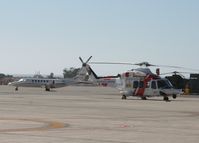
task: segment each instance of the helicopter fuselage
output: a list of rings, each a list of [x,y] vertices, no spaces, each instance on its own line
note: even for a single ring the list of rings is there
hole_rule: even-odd
[[[141,99],[146,99],[147,97],[162,96],[163,96],[164,100],[168,100],[168,96],[172,96],[174,98],[178,97],[176,96],[182,93],[182,91],[178,89],[174,89],[172,85],[169,81],[169,80],[165,78],[161,78],[160,76],[154,74],[147,68],[141,68],[139,69],[126,72],[121,75],[122,88],[121,88],[120,92],[122,95],[122,99],[126,99],[126,97],[131,96],[135,96],[143,98]]]

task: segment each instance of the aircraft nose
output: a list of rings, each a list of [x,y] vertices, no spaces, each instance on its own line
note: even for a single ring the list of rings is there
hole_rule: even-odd
[[[13,82],[9,82],[8,85],[11,86],[15,86],[16,82],[15,81]]]
[[[10,82],[8,84],[9,86],[13,84],[14,83]]]

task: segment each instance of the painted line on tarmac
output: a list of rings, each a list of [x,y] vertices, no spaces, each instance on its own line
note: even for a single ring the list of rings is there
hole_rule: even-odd
[[[22,118],[24,119],[18,118],[0,118],[0,122],[3,121],[5,125],[8,124],[10,123],[8,122],[12,122],[13,125],[18,122],[24,123],[23,122],[26,124],[23,126],[28,125],[28,121],[29,123],[30,121],[30,125],[34,127],[31,127],[15,128],[1,128],[0,126],[0,133],[11,132],[18,132],[35,131],[45,131],[53,129],[59,129],[64,128],[69,126],[70,125],[62,122],[56,121],[49,121],[38,119],[26,119]],[[40,125],[35,127],[33,126],[35,125],[31,125],[31,123],[38,123],[42,125]]]

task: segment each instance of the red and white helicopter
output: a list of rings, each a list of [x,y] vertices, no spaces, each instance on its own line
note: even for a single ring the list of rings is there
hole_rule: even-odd
[[[115,78],[119,78],[120,80],[120,87],[119,87],[121,95],[122,95],[122,99],[125,99],[130,96],[134,96],[139,97],[144,100],[148,99],[146,97],[162,96],[164,101],[169,101],[169,96],[172,96],[174,99],[179,95],[183,93],[181,89],[174,89],[174,88],[168,79],[159,77],[159,69],[156,70],[156,74],[152,73],[150,69],[147,67],[152,66],[156,66],[148,63],[149,62],[144,62],[136,64],[126,63],[117,63],[97,62],[90,62],[90,64],[125,64],[138,65],[143,67],[127,71],[121,74],[119,74],[115,76],[108,76],[108,78],[114,79],[115,83],[116,84],[117,84]],[[90,76],[95,78],[95,80],[99,82],[100,80],[102,81],[106,80],[107,76],[102,77],[98,77],[92,69],[88,63],[83,63],[83,62],[80,56],[80,59],[86,68]]]

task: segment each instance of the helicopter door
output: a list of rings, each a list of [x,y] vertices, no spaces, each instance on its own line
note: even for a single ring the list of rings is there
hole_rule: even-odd
[[[147,83],[147,86],[145,94],[148,96],[155,96],[159,95],[159,91],[157,85],[157,81],[153,80],[152,81]]]
[[[133,85],[134,90],[133,95],[138,96],[143,96],[144,94],[145,89],[144,86],[144,81],[135,81],[134,80]]]

